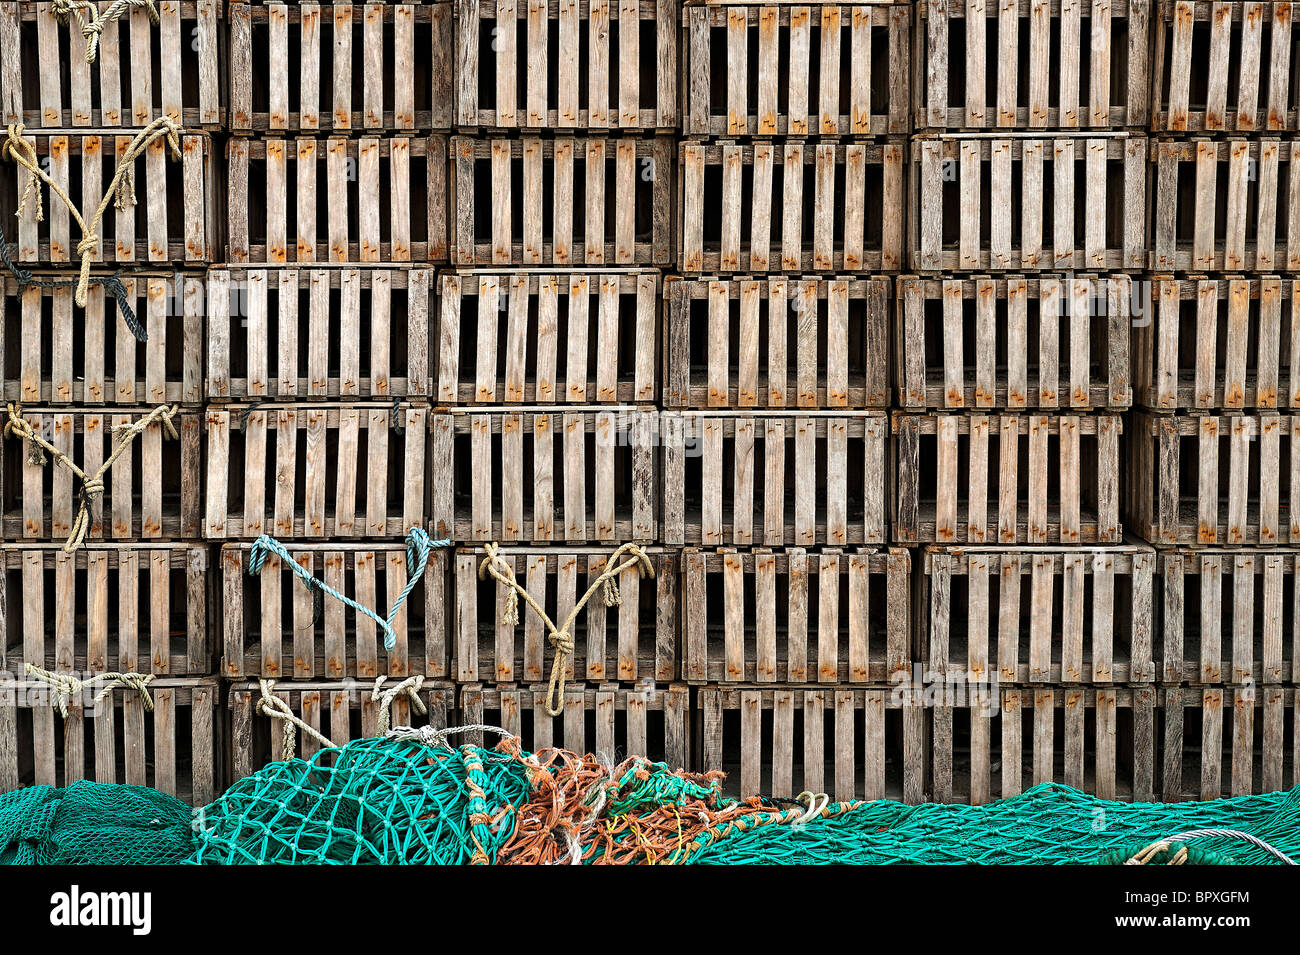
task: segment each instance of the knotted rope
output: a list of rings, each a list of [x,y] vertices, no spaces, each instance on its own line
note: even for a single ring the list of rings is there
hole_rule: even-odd
[[[8,419],[3,432],[4,437],[16,436],[29,441],[28,464],[42,467],[47,461],[46,454],[53,456],[55,462],[70,470],[82,483],[79,508],[70,533],[63,548],[66,553],[73,553],[83,544],[91,522],[90,511],[92,505],[105,491],[104,477],[116,461],[129,447],[133,440],[155,422],[162,422],[166,438],[177,439],[178,434],[172,420],[179,410],[178,406],[159,405],[138,421],[114,426],[113,433],[119,438],[116,446],[94,475],[89,476],[66,454],[44,439],[23,416],[20,404],[8,403]]]
[[[273,695],[275,681],[271,679],[260,679],[259,684],[261,695],[256,707],[257,711],[271,719],[281,721],[282,731],[283,759],[291,759],[296,748],[296,729],[300,729],[325,748],[335,748],[335,744],[313,727],[296,716],[285,701]]]
[[[1146,865],[1169,851],[1176,842],[1180,845],[1165,865],[1181,865],[1188,863],[1189,851],[1186,842],[1193,839],[1214,838],[1239,839],[1255,845],[1271,854],[1285,864],[1292,865],[1300,865],[1280,850],[1252,834],[1233,829],[1210,828],[1194,830],[1174,835],[1149,844],[1126,861],[1125,865]]]
[[[642,577],[654,578],[654,569],[649,559],[635,543],[627,542],[618,547],[607,561],[606,568],[593,582],[558,628],[543,608],[517,581],[512,567],[499,556],[499,547],[495,542],[484,545],[486,556],[480,566],[478,575],[481,580],[488,574],[509,588],[501,622],[512,627],[519,624],[518,599],[521,595],[527,604],[542,620],[548,631],[548,639],[555,651],[546,700],[546,711],[553,717],[563,713],[564,695],[564,668],[575,647],[569,631],[578,614],[598,589],[603,589],[605,607],[619,606],[621,599],[616,578],[627,568],[637,566]],[[624,553],[631,554],[626,561],[618,562]]]
[[[100,14],[95,3],[90,0],[52,0],[52,13],[69,24],[75,18],[87,42],[86,59],[87,64],[95,63],[100,36],[105,25],[117,21],[129,7],[139,7],[145,9],[154,25],[159,22],[159,16],[152,0],[116,0]]]
[[[54,673],[28,662],[25,671],[36,680],[50,685],[52,689],[51,705],[57,708],[62,718],[66,720],[72,699],[101,683],[105,684],[94,697],[95,705],[109,696],[114,688],[120,686],[135,690],[141,697],[146,712],[153,712],[154,705],[146,686],[155,678],[152,674],[142,674],[135,672],[108,672],[83,680],[68,674]]]
[[[382,734],[389,738],[419,742],[427,746],[453,748],[449,742],[449,736],[473,732],[492,732],[507,740],[517,740],[513,733],[503,728],[488,724],[468,724],[463,726],[440,728],[426,725],[421,727],[401,726],[389,729]]]
[[[25,138],[23,124],[9,124],[7,138],[0,150],[0,158],[9,158],[28,171],[16,214],[21,218],[29,200],[35,203],[35,221],[43,221],[44,215],[39,182],[44,182],[53,194],[64,203],[82,231],[82,238],[76,248],[81,261],[74,299],[79,308],[86,305],[91,256],[99,251],[98,228],[110,201],[115,201],[116,209],[125,210],[136,204],[131,171],[137,158],[156,140],[165,138],[175,160],[181,160],[179,137],[184,129],[168,117],[163,116],[154,120],[136,135],[126,149],[98,206],[88,222],[60,184],[41,168],[34,145]],[[132,330],[138,339],[145,340],[143,329],[138,330],[138,324]]]
[[[424,677],[419,675],[409,677],[386,690],[381,689],[387,676],[382,675],[377,677],[371,695],[372,700],[379,701],[378,714],[378,735],[387,735],[391,725],[391,707],[394,700],[401,695],[407,695],[413,709],[420,715],[427,715],[427,707],[418,694],[424,682]]]
[[[270,555],[274,554],[310,588],[315,588],[374,620],[384,633],[385,650],[392,650],[397,642],[392,623],[411,592],[424,573],[431,548],[450,546],[450,539],[431,540],[423,529],[414,526],[406,536],[408,581],[394,602],[386,619],[380,617],[376,612],[341,593],[315,577],[292,557],[288,549],[279,541],[268,535],[262,535],[252,544],[247,568],[250,575],[258,575]]]

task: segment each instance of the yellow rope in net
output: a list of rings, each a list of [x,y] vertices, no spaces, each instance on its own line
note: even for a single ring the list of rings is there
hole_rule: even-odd
[[[44,213],[39,183],[45,183],[53,195],[62,201],[81,229],[82,235],[76,251],[82,258],[74,297],[79,308],[86,305],[91,259],[98,252],[100,239],[98,230],[110,201],[114,201],[118,210],[130,209],[136,203],[131,172],[135,162],[156,140],[165,139],[174,160],[179,161],[182,157],[179,140],[183,127],[166,116],[157,118],[137,134],[124,152],[105,193],[91,218],[87,221],[69,195],[40,165],[33,143],[24,138],[25,127],[21,124],[10,124],[7,128],[7,137],[0,150],[0,158],[10,159],[27,170],[28,174],[18,206],[17,216],[22,217],[29,201],[33,202],[36,221],[43,221]]]
[[[519,624],[518,599],[521,595],[527,605],[540,617],[547,629],[549,641],[556,651],[549,679],[546,708],[551,717],[563,713],[564,697],[564,669],[574,647],[570,630],[575,619],[595,592],[603,588],[605,606],[610,607],[621,604],[621,598],[617,585],[617,578],[625,569],[636,566],[642,577],[654,578],[654,570],[650,561],[637,544],[629,542],[617,548],[606,563],[606,568],[594,581],[558,627],[544,609],[517,581],[512,567],[501,557],[497,543],[487,543],[484,548],[486,555],[479,568],[480,580],[490,575],[509,589],[501,622],[511,627]],[[619,562],[625,554],[629,555],[625,561]]]
[[[125,423],[115,426],[113,430],[118,439],[113,451],[93,475],[88,475],[69,456],[46,440],[23,416],[21,404],[9,403],[7,407],[8,419],[2,435],[7,438],[13,436],[30,442],[28,463],[42,467],[47,461],[46,454],[75,475],[82,483],[78,512],[63,549],[68,553],[73,553],[82,546],[91,523],[90,509],[95,499],[101,497],[105,490],[104,479],[110,468],[129,447],[136,437],[156,422],[163,426],[165,436],[175,440],[179,436],[171,419],[180,411],[177,405],[160,405],[135,422]]]

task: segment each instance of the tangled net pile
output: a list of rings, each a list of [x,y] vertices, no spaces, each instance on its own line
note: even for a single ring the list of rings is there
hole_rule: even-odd
[[[1094,863],[1192,864],[1273,863],[1300,856],[1300,790],[1195,803],[1153,804],[1107,802],[1065,786],[1042,783],[1015,797],[979,807],[882,801],[832,803],[823,795],[802,794],[797,800],[729,799],[722,795],[723,773],[692,774],[635,756],[618,764],[560,749],[525,752],[516,738],[506,736],[494,748],[448,744],[448,731],[404,729],[266,766],[194,814],[180,801],[142,787],[78,783],[64,790],[36,786],[0,797],[0,861],[35,863],[188,862],[210,864],[311,863],[553,864]],[[1169,839],[1184,832],[1196,843]]]

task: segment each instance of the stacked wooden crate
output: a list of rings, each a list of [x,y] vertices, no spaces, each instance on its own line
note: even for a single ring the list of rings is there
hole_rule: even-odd
[[[128,446],[91,488],[8,427],[0,444],[0,747],[0,792],[31,783],[64,785],[79,779],[147,784],[200,803],[213,797],[221,782],[217,691],[208,626],[206,549],[198,543],[200,482],[204,270],[216,249],[213,131],[225,120],[217,59],[221,2],[159,2],[157,24],[138,6],[103,26],[92,62],[80,31],[59,21],[50,2],[0,5],[0,121],[29,144],[33,159],[77,208],[96,238],[88,236],[67,204],[41,185],[43,205],[25,194],[30,173],[6,161],[0,209],[11,267],[0,281],[0,387],[6,404],[52,446],[93,477],[124,441]],[[134,161],[123,158],[136,135],[164,117],[181,127],[174,143],[157,139]],[[99,222],[92,217],[121,163],[125,183]],[[84,250],[91,258],[85,307],[75,304],[74,286]],[[123,431],[160,406],[170,413],[170,425],[157,419],[132,440]],[[148,675],[147,692],[100,675],[116,671]],[[88,508],[83,544],[77,514]],[[120,272],[120,286],[102,283]]]
[[[1243,794],[1295,786],[1300,715],[1295,706],[1300,522],[1294,503],[1300,496],[1300,457],[1292,448],[1299,420],[1288,413],[1300,406],[1300,314],[1300,166],[1291,155],[1298,127],[1292,3],[1159,3],[1154,31],[1152,139],[1150,157],[1155,212],[1145,321],[1134,323],[1133,362],[1137,406],[1128,438],[1126,499],[1130,527],[1156,547],[1155,605],[1163,625],[1153,648],[1162,697],[1163,753],[1157,796],[1167,799]]]
[[[672,264],[673,149],[679,124],[677,90],[679,12],[676,0],[461,0],[456,4],[454,126],[450,149],[450,269],[440,278],[435,395],[431,440],[433,534],[454,538],[449,643],[462,721],[497,725],[521,735],[527,748],[557,744],[615,759],[635,752],[687,766],[687,698],[677,681],[675,553],[660,547],[658,364],[663,271]],[[505,620],[508,588],[483,570],[489,544],[499,544],[498,571],[511,573],[557,627],[604,573],[620,544],[635,542],[647,561],[618,575],[619,603],[608,602],[601,586],[568,628],[574,650],[553,673],[557,645],[542,617],[520,600],[517,625]]]
[[[336,592],[386,617],[416,569],[403,542],[409,530],[427,528],[429,430],[433,376],[430,356],[438,267],[447,263],[447,144],[451,121],[453,18],[449,3],[228,3],[229,138],[225,149],[226,235],[221,265],[210,270],[207,289],[206,410],[207,469],[202,532],[213,543],[221,677],[231,682],[232,764],[236,777],[288,754],[259,680],[298,718],[336,744],[375,733],[386,717],[401,723],[443,722],[452,704],[444,613],[449,563],[445,549],[433,549],[421,579],[394,620],[390,648],[374,620],[306,582],[275,554],[253,575],[253,542],[264,533],[281,542],[298,566]],[[306,731],[296,734],[300,754],[311,755],[322,743]],[[383,692],[415,676],[424,682],[385,702]]]
[[[682,673],[694,690],[700,767],[728,770],[730,791],[788,798],[805,789],[844,797],[921,796],[920,712],[901,708],[891,684],[910,670],[909,597],[913,567],[907,550],[890,548],[887,491],[890,320],[895,276],[903,265],[912,5],[689,3],[683,7],[683,136],[678,163],[678,277],[667,280],[663,395],[664,543],[682,549]]]
[[[1146,2],[924,2],[917,4],[916,126],[912,143],[911,276],[900,277],[897,291],[894,540],[925,545],[917,559],[917,642],[928,737],[928,796],[938,801],[983,802],[1016,794],[1032,783],[1056,780],[1112,798],[1152,798],[1154,787],[1156,705],[1151,623],[1154,553],[1125,540],[1121,523],[1120,448],[1133,391],[1129,376],[1129,328],[1145,262],[1149,14]]]

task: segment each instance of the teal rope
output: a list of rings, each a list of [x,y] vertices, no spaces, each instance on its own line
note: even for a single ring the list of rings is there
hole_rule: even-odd
[[[375,612],[332,588],[314,576],[293,558],[286,547],[273,537],[264,534],[255,541],[249,554],[248,571],[251,576],[259,574],[271,553],[277,556],[310,588],[314,587],[373,619],[384,632],[384,648],[391,651],[397,642],[392,623],[411,592],[424,573],[431,548],[450,546],[450,539],[431,540],[423,529],[414,526],[409,532],[406,540],[408,580],[405,587],[393,604],[386,620],[378,616]]]

